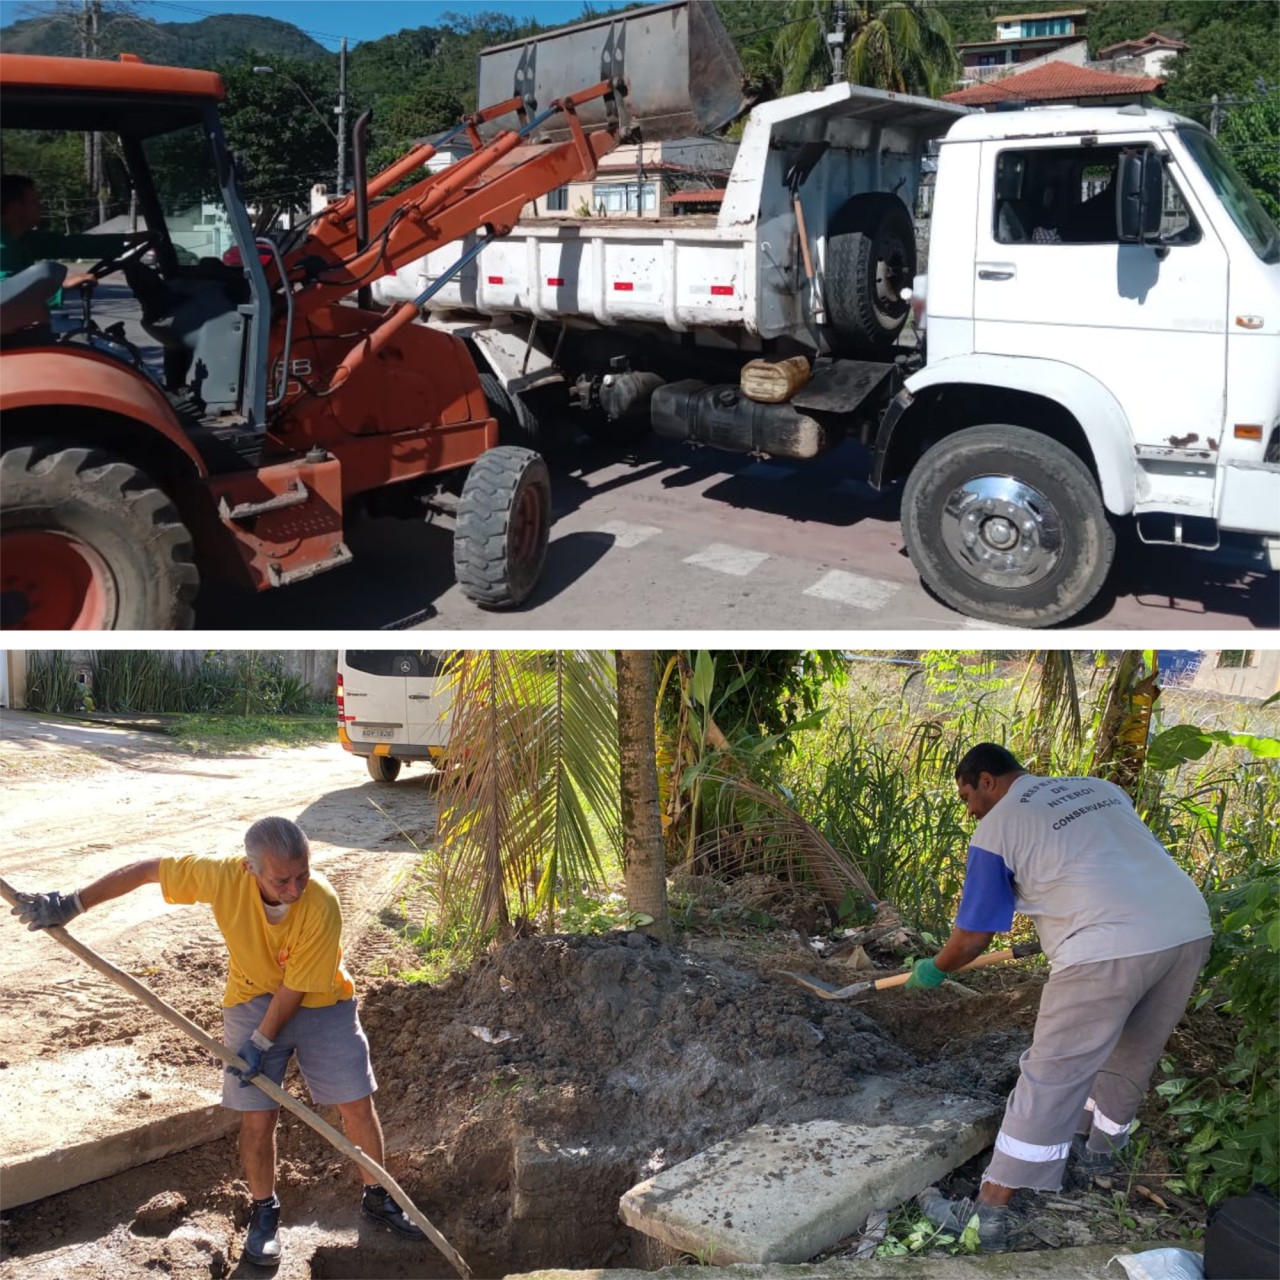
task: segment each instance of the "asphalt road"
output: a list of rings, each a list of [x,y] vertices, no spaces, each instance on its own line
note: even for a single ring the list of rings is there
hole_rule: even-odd
[[[808,463],[764,462],[651,437],[627,449],[593,445],[552,463],[555,522],[544,577],[533,597],[517,612],[489,613],[471,605],[453,582],[450,533],[442,528],[395,520],[369,520],[348,531],[354,563],[293,586],[254,597],[207,585],[197,601],[197,627],[223,630],[378,629],[422,628],[474,632],[525,630],[916,630],[993,629],[954,611],[927,592],[906,556],[897,522],[898,491],[878,494],[866,485],[867,453],[854,443]],[[1123,537],[1111,579],[1093,605],[1066,630],[1272,630],[1280,621],[1280,577],[1242,544],[1207,553],[1144,546]],[[145,345],[127,289],[108,284],[95,304],[102,323],[125,318],[128,333]]]

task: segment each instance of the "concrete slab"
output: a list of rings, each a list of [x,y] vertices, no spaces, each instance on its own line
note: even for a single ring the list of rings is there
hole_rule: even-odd
[[[37,1058],[0,1070],[0,1209],[6,1210],[218,1138],[237,1128],[238,1116],[220,1107],[220,1073],[211,1063],[206,1087],[195,1087],[180,1078],[177,1068],[153,1059],[143,1059],[133,1046],[119,1043],[89,1046],[58,1055],[57,1059]]]
[[[572,1272],[551,1270],[508,1276],[505,1280],[1124,1280],[1126,1272],[1111,1258],[1161,1247],[1158,1242],[1146,1242],[1137,1250],[1108,1245],[1003,1254],[945,1257],[904,1257],[889,1259],[835,1260],[819,1264],[796,1266],[773,1264],[726,1267],[682,1266],[649,1271],[619,1269]],[[1173,1241],[1178,1248],[1199,1248],[1185,1241]]]
[[[840,1118],[758,1125],[632,1188],[620,1200],[620,1216],[626,1224],[708,1264],[804,1262],[862,1228],[872,1210],[896,1207],[992,1143],[998,1127],[1000,1108],[973,1099],[928,1091],[881,1079],[866,1082],[860,1097],[843,1102]],[[911,1117],[895,1115],[894,1100],[911,1097],[900,1109]]]

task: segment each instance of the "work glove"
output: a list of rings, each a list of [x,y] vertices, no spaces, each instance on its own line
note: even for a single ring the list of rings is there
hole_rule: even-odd
[[[17,893],[18,905],[11,907],[11,914],[15,916],[32,931],[57,926],[64,926],[84,910],[77,892],[68,895],[53,892],[39,894]]]
[[[907,988],[935,988],[941,985],[946,979],[947,974],[938,969],[932,957],[920,959],[914,966],[911,974],[904,985]]]
[[[228,1072],[239,1077],[241,1088],[249,1086],[255,1076],[261,1071],[263,1058],[274,1042],[263,1035],[259,1030],[255,1030],[250,1039],[239,1051],[239,1056],[248,1064],[246,1069],[231,1066],[227,1067]]]

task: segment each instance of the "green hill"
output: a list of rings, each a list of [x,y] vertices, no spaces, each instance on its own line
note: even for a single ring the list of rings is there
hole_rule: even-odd
[[[129,16],[103,14],[99,39],[101,56],[114,57],[121,52],[134,52],[149,62],[184,67],[208,67],[239,59],[250,51],[282,58],[313,60],[331,56],[330,51],[290,23],[271,18],[238,14],[215,15],[190,23],[158,23]],[[37,17],[16,22],[0,30],[6,52],[75,57],[80,52],[76,26],[70,17],[57,16]]]

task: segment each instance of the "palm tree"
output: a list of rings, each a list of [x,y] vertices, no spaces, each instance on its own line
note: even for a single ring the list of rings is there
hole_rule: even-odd
[[[937,97],[951,89],[958,78],[961,63],[954,49],[951,29],[938,0],[856,0],[846,5],[849,39],[844,76],[851,82],[898,92]],[[775,46],[784,94],[823,86],[831,81],[834,65],[826,37],[834,28],[835,8],[843,0],[787,0],[785,18]]]
[[[622,848],[627,905],[630,911],[652,918],[645,931],[668,942],[672,934],[666,891],[665,853],[660,814],[655,735],[654,656],[653,652],[620,650],[616,654]]]
[[[602,848],[621,848],[615,671],[609,651],[505,651],[464,651],[452,657],[454,715],[439,798],[440,905],[443,925],[477,946],[517,915],[530,919],[540,916],[553,927],[557,911],[587,890],[603,888]]]

